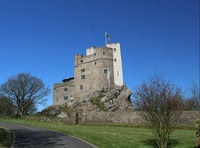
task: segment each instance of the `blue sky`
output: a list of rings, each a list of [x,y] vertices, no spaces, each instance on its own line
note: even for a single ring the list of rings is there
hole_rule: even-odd
[[[53,84],[61,82],[62,79],[73,76],[74,58],[75,53],[85,54],[85,49],[92,45],[99,46],[105,46],[104,39],[104,33],[108,32],[112,35],[111,42],[120,42],[122,52],[124,81],[132,91],[143,81],[148,80],[153,74],[161,75],[164,79],[172,81],[175,85],[181,88],[186,92],[194,82],[199,83],[199,31],[199,0],[0,0],[0,84],[4,83],[9,77],[22,73],[29,73],[42,79],[46,85],[51,88],[51,93],[48,97],[47,106],[52,104],[52,94]]]

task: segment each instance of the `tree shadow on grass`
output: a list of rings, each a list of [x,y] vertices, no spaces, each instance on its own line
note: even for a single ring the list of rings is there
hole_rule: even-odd
[[[150,145],[155,148],[158,148],[157,144],[155,139],[149,139],[145,140],[141,140],[141,142],[142,144],[150,146]],[[174,139],[170,139],[169,143],[168,144],[168,148],[171,148],[178,145],[179,144],[178,140]]]

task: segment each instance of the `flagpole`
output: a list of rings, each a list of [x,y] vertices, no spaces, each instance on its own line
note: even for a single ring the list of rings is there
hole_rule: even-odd
[[[105,32],[105,45],[107,45],[107,34],[109,33]]]

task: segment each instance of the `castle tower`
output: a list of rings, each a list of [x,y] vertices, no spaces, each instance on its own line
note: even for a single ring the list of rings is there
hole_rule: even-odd
[[[120,43],[111,43],[106,40],[106,47],[97,47],[93,46],[89,48],[86,49],[86,55],[75,55],[74,62],[74,77],[68,78],[63,80],[63,82],[61,83],[54,84],[54,88],[53,93],[54,91],[53,100],[53,104],[56,105],[67,103],[69,104],[74,101],[86,98],[86,99],[90,97],[94,92],[98,91],[107,90],[111,88],[116,85],[118,86],[122,86],[123,84],[123,78],[122,63]]]
[[[100,91],[112,87],[114,84],[114,76],[113,69],[114,71],[113,64],[113,49],[111,48],[105,47],[101,47],[97,48],[95,47],[91,47],[87,49],[86,50],[86,56],[79,55],[75,55],[75,66],[74,71],[75,87],[75,91],[76,97],[80,98],[88,95],[96,91]]]
[[[112,48],[113,50],[113,64],[114,80],[114,84],[118,86],[122,86],[123,84],[123,78],[122,63],[121,52],[120,43],[108,43],[107,42],[106,47]]]

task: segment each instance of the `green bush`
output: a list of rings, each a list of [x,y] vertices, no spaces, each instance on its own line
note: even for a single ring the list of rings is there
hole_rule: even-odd
[[[3,148],[10,147],[12,142],[12,136],[11,132],[10,132],[7,130],[1,127],[0,128],[0,148]]]
[[[95,105],[101,110],[105,111],[106,109],[105,105],[104,104],[101,100],[101,97],[92,97],[90,100],[93,105]]]
[[[199,147],[200,145],[200,116],[196,121],[196,127],[195,125],[196,129],[196,147]]]

